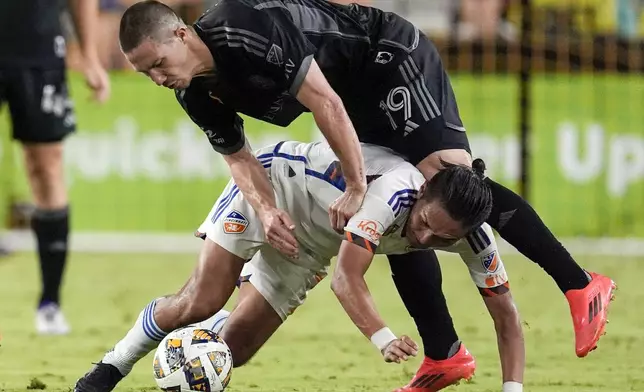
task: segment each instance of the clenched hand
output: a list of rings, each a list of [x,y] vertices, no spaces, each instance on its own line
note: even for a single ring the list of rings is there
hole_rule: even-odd
[[[362,204],[367,189],[351,189],[347,188],[345,192],[337,199],[332,204],[329,209],[329,216],[331,225],[334,230],[342,235],[344,228],[353,215],[358,211]]]
[[[93,91],[93,99],[99,103],[103,103],[110,97],[110,84],[108,74],[101,64],[97,61],[96,61],[86,63],[83,69],[83,72],[87,86]]]

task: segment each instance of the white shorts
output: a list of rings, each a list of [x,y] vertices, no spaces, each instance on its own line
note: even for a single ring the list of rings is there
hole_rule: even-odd
[[[275,250],[266,242],[262,225],[257,215],[238,188],[231,180],[198,230],[201,236],[206,237],[242,259],[249,260],[242,272],[242,281],[245,275],[251,275],[249,281],[257,289],[283,320],[304,302],[308,291],[326,276],[330,260],[321,257],[301,244],[298,260],[290,259]]]
[[[252,260],[246,263],[242,271],[240,280],[250,282],[271,306],[283,321],[305,302],[308,292],[327,276],[328,266],[316,271],[295,265],[277,251],[270,247],[261,249]]]
[[[231,179],[208,215],[198,229],[199,234],[208,238],[235,255],[249,261],[265,243],[263,228],[260,220],[237,186]]]

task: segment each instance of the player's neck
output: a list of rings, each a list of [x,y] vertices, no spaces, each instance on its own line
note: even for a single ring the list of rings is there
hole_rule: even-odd
[[[215,73],[215,65],[213,57],[209,49],[197,35],[196,39],[192,41],[191,50],[195,59],[196,59],[196,63],[193,69],[193,76],[202,76]]]

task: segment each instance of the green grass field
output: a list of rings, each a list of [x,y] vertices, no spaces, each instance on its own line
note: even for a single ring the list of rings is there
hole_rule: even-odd
[[[194,263],[194,257],[163,255],[113,255],[75,254],[71,259],[64,292],[64,307],[74,332],[68,337],[39,337],[34,334],[33,314],[38,288],[38,270],[32,254],[21,254],[0,260],[0,330],[2,337],[0,352],[0,391],[22,391],[39,387],[54,391],[69,391],[75,381],[124,334],[145,304],[154,297],[174,291],[184,282]],[[616,280],[620,289],[612,308],[608,332],[595,352],[585,359],[575,358],[572,328],[566,302],[553,283],[539,268],[519,257],[507,257],[506,262],[514,295],[523,319],[527,350],[526,391],[536,392],[555,391],[644,391],[644,340],[642,336],[644,292],[641,281],[644,274],[644,259],[626,259],[586,258],[581,261],[587,268],[608,274]],[[248,365],[234,371],[229,391],[388,391],[406,382],[415,371],[421,359],[417,358],[403,365],[385,364],[377,352],[349,321],[328,287],[323,281],[312,293],[307,303],[296,312]],[[465,268],[457,258],[441,256],[443,260],[444,287],[457,329],[479,364],[473,382],[448,389],[452,391],[500,391],[500,370],[491,322]],[[407,333],[417,338],[414,326],[395,291],[386,261],[380,258],[367,276],[380,310],[394,331],[399,334]],[[118,390],[155,391],[150,355],[142,360]]]

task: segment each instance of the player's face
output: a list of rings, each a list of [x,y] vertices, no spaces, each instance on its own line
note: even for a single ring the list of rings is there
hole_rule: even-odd
[[[448,247],[456,242],[467,234],[467,230],[457,221],[451,218],[450,216],[438,201],[427,202],[421,198],[415,204],[407,221],[405,234],[413,248]]]
[[[182,38],[176,35],[171,38],[161,43],[148,39],[145,40],[138,46],[131,51],[125,54],[129,61],[137,71],[142,73],[149,77],[155,84],[172,89],[182,89],[188,87],[192,78],[192,71],[193,67],[189,64],[189,51]]]

